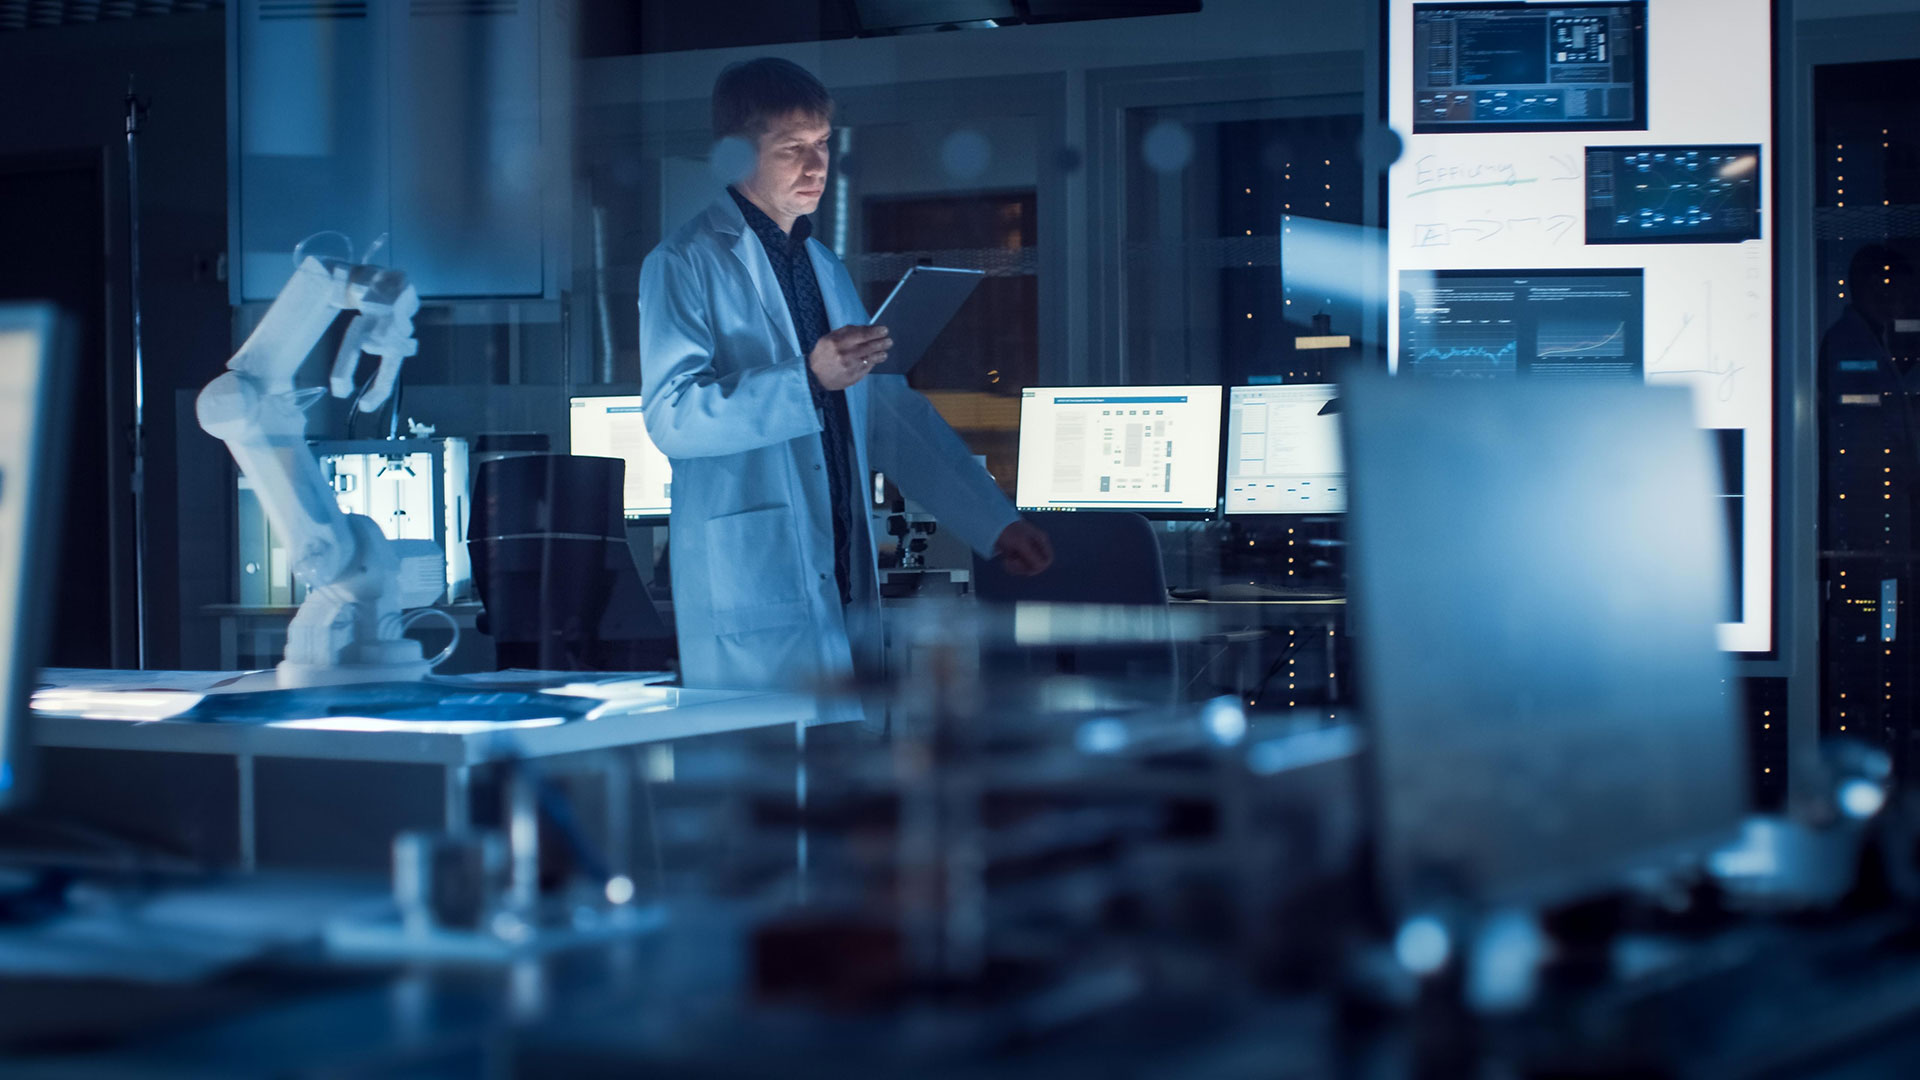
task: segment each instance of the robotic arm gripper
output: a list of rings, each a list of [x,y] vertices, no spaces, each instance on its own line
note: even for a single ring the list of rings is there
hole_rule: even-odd
[[[294,576],[310,590],[288,629],[288,645],[276,679],[282,687],[420,679],[430,669],[417,642],[402,636],[401,608],[432,602],[433,595],[407,595],[396,547],[370,518],[343,514],[305,439],[305,411],[321,391],[294,389],[293,376],[341,310],[355,310],[331,370],[328,389],[338,399],[350,395],[361,352],[379,356],[379,369],[358,404],[363,413],[377,410],[391,392],[404,358],[417,351],[411,323],[420,301],[401,271],[308,258],[304,259],[223,374],[202,389],[196,411],[202,428],[224,442],[255,490],[276,531],[288,540]]]

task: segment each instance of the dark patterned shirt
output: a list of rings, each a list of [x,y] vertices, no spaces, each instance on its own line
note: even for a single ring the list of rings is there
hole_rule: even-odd
[[[792,317],[814,404],[822,423],[821,438],[828,474],[833,527],[835,574],[843,606],[851,601],[851,543],[856,519],[852,425],[844,391],[827,389],[818,382],[806,361],[818,340],[831,330],[819,284],[805,244],[811,232],[810,218],[801,215],[788,235],[770,217],[730,186],[729,192],[764,247]]]

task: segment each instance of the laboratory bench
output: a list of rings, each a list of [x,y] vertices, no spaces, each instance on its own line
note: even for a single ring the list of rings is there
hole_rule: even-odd
[[[47,669],[35,694],[31,736],[45,773],[36,805],[42,813],[72,812],[105,828],[157,829],[203,861],[250,871],[271,862],[322,869],[371,869],[383,864],[392,834],[407,828],[465,829],[473,823],[475,782],[505,763],[530,763],[549,776],[593,779],[611,836],[624,830],[637,770],[660,771],[675,746],[761,734],[766,742],[792,742],[791,729],[818,716],[812,697],[777,693],[691,689],[662,685],[664,674],[624,678],[594,673],[509,672],[435,679],[428,685],[449,698],[437,707],[358,709],[368,690],[354,687],[316,689],[295,699],[247,691],[272,688],[272,672],[148,672]],[[555,709],[539,708],[547,689]]]

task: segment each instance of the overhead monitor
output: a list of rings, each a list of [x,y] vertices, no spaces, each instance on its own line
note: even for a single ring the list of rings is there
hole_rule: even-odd
[[[1414,133],[1643,130],[1647,127],[1646,72],[1646,3],[1414,4],[1412,28],[1412,115]]]
[[[1152,514],[1212,513],[1218,500],[1222,392],[1220,386],[1166,386],[1031,388],[1022,391],[1017,502],[1022,510],[1132,510]]]
[[[1339,432],[1338,387],[1332,383],[1232,387],[1229,396],[1225,509],[1227,514],[1317,514],[1345,512],[1348,502]]]
[[[1698,426],[1709,431],[1731,469],[1724,506],[1740,527],[1729,541],[1739,585],[1718,631],[1724,649],[1760,658],[1777,651],[1778,572],[1775,490],[1777,381],[1775,229],[1766,226],[1773,205],[1777,3],[1772,0],[1661,0],[1657,3],[1559,3],[1453,4],[1413,0],[1381,0],[1386,40],[1384,110],[1404,149],[1388,167],[1385,198],[1387,288],[1399,301],[1384,304],[1389,369],[1441,379],[1629,381],[1690,387]]]
[[[1760,146],[1746,145],[1591,146],[1586,149],[1586,242],[1595,244],[1737,243],[1760,238]]]
[[[51,562],[57,551],[53,535],[58,519],[58,496],[62,486],[58,463],[65,438],[65,385],[73,366],[68,357],[56,355],[65,338],[54,310],[42,305],[0,305],[0,693],[0,806],[18,799],[24,780],[20,766],[29,696],[50,635],[46,626],[51,583],[58,579]]]
[[[574,397],[569,403],[571,451],[573,455],[621,458],[626,463],[623,504],[624,516],[630,520],[665,517],[670,513],[672,473],[668,458],[655,446],[646,429],[640,395],[620,396]]]

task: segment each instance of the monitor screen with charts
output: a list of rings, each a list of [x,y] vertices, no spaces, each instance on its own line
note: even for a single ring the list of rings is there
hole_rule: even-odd
[[[1737,243],[1760,239],[1760,145],[1717,145],[1625,146],[1591,146],[1586,149],[1586,243],[1592,244]]]
[[[1339,388],[1331,383],[1232,387],[1229,400],[1225,510],[1229,514],[1313,514],[1345,512],[1347,500],[1337,409],[1330,406],[1338,400]]]
[[[1412,88],[1414,133],[1643,130],[1647,127],[1645,3],[1571,3],[1415,4],[1413,8]]]
[[[615,457],[625,460],[624,514],[627,519],[661,518],[669,514],[672,475],[669,461],[647,434],[640,396],[573,397],[570,402],[570,425],[571,453],[577,456]]]
[[[1643,273],[1640,269],[1609,268],[1576,270],[1466,270],[1402,271],[1400,279],[1400,373],[1420,377],[1455,379],[1550,378],[1639,382],[1644,380]]]
[[[1029,388],[1022,391],[1017,502],[1022,510],[1133,510],[1149,513],[1187,514],[1212,512],[1217,505],[1222,392],[1219,386],[1140,386],[1116,387]]]

